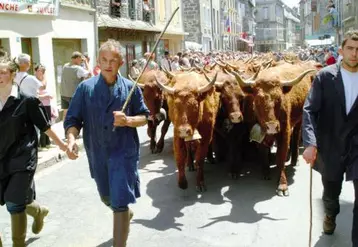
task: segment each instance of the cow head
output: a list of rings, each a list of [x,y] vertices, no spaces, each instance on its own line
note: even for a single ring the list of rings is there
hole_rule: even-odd
[[[170,117],[175,127],[175,131],[179,136],[181,138],[185,138],[193,136],[196,128],[202,116],[201,105],[201,101],[205,99],[208,93],[211,93],[217,77],[217,74],[211,79],[205,77],[196,73],[182,73],[174,76],[169,84],[175,85],[173,87],[167,86],[162,83],[157,79],[156,82],[159,87],[166,93],[169,107]]]
[[[300,82],[307,74],[317,70],[311,69],[305,71],[300,74],[295,78],[291,80],[285,81],[281,81],[278,74],[272,72],[263,74],[260,78],[255,81],[247,81],[243,80],[239,74],[235,73],[234,74],[237,80],[245,93],[253,94],[254,98],[254,103],[255,113],[258,121],[261,127],[266,134],[270,135],[277,134],[280,130],[280,126],[279,117],[282,113],[281,109],[285,103],[283,100],[285,94],[289,92],[291,88]]]
[[[156,85],[156,79],[162,83],[167,85],[168,80],[164,72],[158,71],[149,71],[143,74],[138,83],[138,84],[142,89],[145,103],[148,108],[150,112],[149,120],[156,124],[158,124],[166,118],[166,112],[161,109],[163,102],[164,97],[161,89]]]
[[[217,82],[215,83],[216,89],[216,91],[220,92],[220,99],[227,113],[229,118],[232,123],[239,123],[243,121],[243,113],[242,115],[243,110],[240,103],[243,102],[244,96],[244,94],[242,90],[232,79],[233,79],[231,75],[222,75],[217,79],[221,82]]]

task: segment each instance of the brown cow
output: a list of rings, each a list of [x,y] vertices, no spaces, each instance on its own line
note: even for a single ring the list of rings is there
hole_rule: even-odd
[[[174,86],[170,87],[162,84],[159,80],[156,81],[159,87],[167,93],[167,97],[169,109],[169,114],[174,126],[174,153],[178,169],[178,184],[181,189],[187,189],[188,185],[185,173],[185,163],[188,155],[185,143],[185,139],[193,136],[196,129],[201,135],[200,143],[196,149],[195,158],[196,166],[197,170],[196,187],[198,191],[205,191],[206,187],[204,181],[203,167],[208,148],[212,138],[216,115],[218,110],[219,102],[219,94],[213,90],[217,75],[212,79],[208,83],[205,77],[196,73],[192,72],[175,75],[171,80]]]
[[[288,186],[285,171],[285,163],[287,156],[290,143],[291,131],[293,128],[292,139],[293,137],[292,151],[292,161],[293,165],[297,162],[298,154],[298,146],[301,127],[303,105],[311,84],[310,78],[305,76],[309,73],[317,70],[313,69],[304,71],[301,67],[287,64],[279,67],[266,70],[262,72],[256,82],[245,82],[238,73],[234,73],[238,81],[245,92],[254,95],[254,99],[255,111],[257,119],[261,128],[268,138],[275,139],[277,146],[276,163],[280,171],[279,184],[277,190],[278,195],[283,195],[288,196]]]
[[[152,70],[144,73],[139,80],[138,84],[143,90],[143,94],[145,103],[150,111],[150,115],[148,121],[148,126],[147,133],[150,138],[150,148],[152,153],[159,153],[163,151],[164,145],[164,139],[167,132],[170,124],[170,120],[167,115],[168,108],[161,89],[157,86],[156,82],[156,78],[164,84],[168,83],[168,80],[164,72]],[[162,126],[160,139],[156,143],[156,134],[157,126],[164,120],[163,126]]]

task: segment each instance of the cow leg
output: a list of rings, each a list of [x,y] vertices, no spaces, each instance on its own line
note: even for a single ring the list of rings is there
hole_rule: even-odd
[[[193,148],[194,143],[192,142],[185,142],[186,150],[187,154],[186,159],[186,165],[188,166],[188,170],[190,171],[194,171],[196,170],[194,164],[194,155],[193,157],[194,150],[193,152],[194,146]]]
[[[285,161],[287,156],[289,144],[290,144],[290,131],[283,128],[283,132],[281,132],[278,136],[277,140],[277,144],[276,163],[280,173],[279,180],[279,184],[277,190],[277,194],[280,196],[289,196],[287,179],[285,171]]]
[[[197,148],[195,157],[195,161],[197,170],[196,184],[196,188],[198,192],[203,192],[207,190],[206,187],[204,180],[204,170],[203,172],[205,158],[208,151],[210,141],[207,137],[210,135],[208,134],[205,135],[201,133],[203,137],[203,139],[201,139],[200,143]]]
[[[206,156],[208,163],[213,164],[215,164],[215,160],[213,156],[213,142],[211,142],[209,146],[208,151]]]
[[[291,153],[291,165],[296,167],[298,158],[299,150],[299,145],[301,134],[301,122],[298,122],[294,128],[291,139],[291,143],[290,147]]]
[[[152,121],[148,121],[148,125],[147,132],[148,137],[150,137],[150,149],[152,154],[155,153],[156,145],[156,133],[157,125]]]
[[[270,147],[265,146],[260,144],[257,145],[258,153],[258,157],[260,164],[261,162],[262,175],[264,180],[269,180],[271,179],[270,174],[270,162],[271,152]]]
[[[178,170],[178,184],[179,188],[183,189],[187,189],[188,187],[187,178],[186,180],[185,171],[185,163],[187,155],[187,151],[185,143],[183,139],[181,139],[175,135],[174,136],[174,153],[177,166]]]
[[[157,153],[161,153],[164,147],[164,139],[167,132],[170,124],[170,120],[165,120],[161,129],[161,135],[159,140],[156,145],[156,148],[155,152]]]

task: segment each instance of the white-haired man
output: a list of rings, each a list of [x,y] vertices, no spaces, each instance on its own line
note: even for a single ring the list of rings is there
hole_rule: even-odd
[[[77,88],[72,98],[64,124],[68,143],[68,154],[70,159],[77,159],[77,149],[76,138],[83,127],[83,135],[84,143],[90,167],[91,176],[95,180],[102,202],[113,210],[113,247],[125,247],[129,231],[130,221],[132,214],[128,207],[129,203],[134,203],[139,195],[139,176],[138,172],[139,154],[139,140],[136,127],[146,125],[149,111],[144,102],[140,88],[136,88],[129,102],[127,109],[123,113],[121,110],[131,89],[134,85],[131,81],[121,76],[118,72],[124,62],[120,44],[112,39],[103,44],[99,50],[98,63],[101,70],[100,75],[91,78],[81,83]],[[112,126],[117,127],[113,132]]]
[[[35,76],[31,75],[28,74],[28,70],[30,69],[31,63],[31,59],[30,55],[26,54],[20,54],[17,58],[17,64],[19,68],[14,80],[20,89],[20,92],[28,96],[37,97],[39,88],[43,85],[42,84]]]

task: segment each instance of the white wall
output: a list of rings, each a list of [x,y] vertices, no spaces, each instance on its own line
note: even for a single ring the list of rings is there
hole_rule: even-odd
[[[49,89],[53,92],[55,92],[55,79],[52,40],[54,38],[81,39],[87,39],[87,45],[88,53],[91,58],[95,58],[95,45],[93,14],[95,13],[80,9],[61,6],[58,17],[36,15],[14,14],[5,14],[1,13],[0,18],[0,24],[1,28],[0,33],[0,38],[8,38],[10,42],[10,53],[13,58],[22,52],[21,43],[21,37],[28,38],[37,38],[38,42],[39,52],[38,56],[40,61],[36,61],[45,65]],[[36,53],[36,49],[34,46],[32,51]],[[37,42],[33,42],[33,47]],[[95,59],[90,59],[93,63]]]

